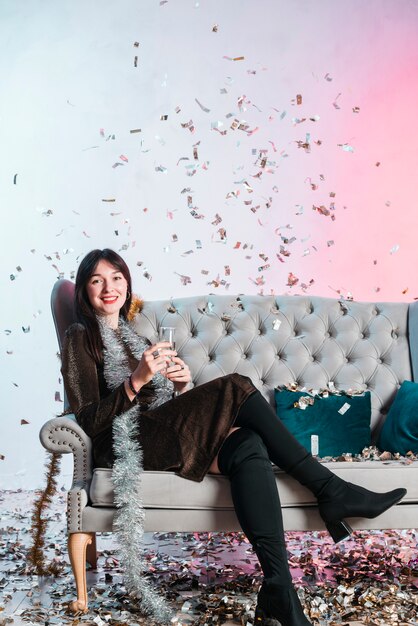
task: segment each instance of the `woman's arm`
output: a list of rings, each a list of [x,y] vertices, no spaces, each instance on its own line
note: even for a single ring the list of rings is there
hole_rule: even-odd
[[[132,394],[128,394],[125,387],[126,383],[122,383],[117,389],[100,399],[99,380],[95,361],[90,355],[87,349],[86,331],[81,324],[73,324],[67,331],[62,351],[62,372],[66,391],[70,406],[76,416],[78,422],[89,437],[95,436],[112,425],[113,418],[131,407],[136,397]]]

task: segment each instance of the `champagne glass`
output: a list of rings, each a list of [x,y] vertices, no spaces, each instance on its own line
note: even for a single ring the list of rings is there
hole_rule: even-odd
[[[161,326],[159,330],[159,340],[162,341],[171,343],[170,348],[175,351],[175,327],[163,326]],[[168,365],[168,368],[169,367],[175,364],[171,361]]]

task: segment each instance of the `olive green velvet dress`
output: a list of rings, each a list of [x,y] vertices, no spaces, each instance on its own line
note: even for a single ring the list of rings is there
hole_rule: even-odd
[[[137,399],[130,401],[123,384],[111,392],[106,383],[102,366],[98,366],[88,351],[85,328],[80,324],[73,324],[67,331],[62,352],[62,371],[65,388],[71,409],[83,430],[92,438],[95,467],[112,467],[114,460],[112,445],[112,424],[114,418],[138,403],[140,408],[138,436],[143,453],[143,470],[171,470],[190,480],[199,481],[203,479],[235,420],[240,407],[255,390],[250,378],[236,374],[226,375],[194,388],[150,411],[149,407],[157,395],[152,381],[143,387]],[[130,367],[134,370],[138,362],[126,346]]]

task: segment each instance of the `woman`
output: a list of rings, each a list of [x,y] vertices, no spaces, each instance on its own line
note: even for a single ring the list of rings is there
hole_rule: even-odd
[[[137,336],[126,321],[131,304],[131,278],[127,265],[117,253],[106,249],[92,251],[81,261],[76,278],[75,309],[78,322],[68,329],[62,355],[62,370],[68,399],[79,423],[92,439],[95,466],[111,468],[114,460],[112,449],[112,424],[116,416],[136,405],[140,414],[139,438],[143,453],[144,470],[171,470],[190,480],[201,481],[207,472],[221,473],[229,477],[233,502],[238,519],[260,562],[264,578],[258,597],[255,623],[260,626],[271,616],[285,626],[305,626],[310,624],[303,612],[289,572],[280,503],[271,461],[312,491],[318,500],[319,511],[335,542],[347,537],[352,529],[343,521],[345,517],[376,517],[401,499],[406,493],[405,488],[378,494],[343,481],[318,462],[298,443],[277,418],[275,412],[248,378],[235,374],[225,376],[190,390],[191,375],[188,367],[166,341],[153,344]],[[173,398],[173,390],[179,393]]]

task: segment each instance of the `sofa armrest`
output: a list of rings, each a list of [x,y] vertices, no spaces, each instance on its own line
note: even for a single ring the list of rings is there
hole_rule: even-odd
[[[52,419],[45,423],[40,432],[40,440],[42,444],[48,451],[63,454],[68,453],[72,453],[74,457],[74,466],[73,485],[78,484],[85,484],[92,479],[92,443],[90,439],[76,421],[72,414]]]

